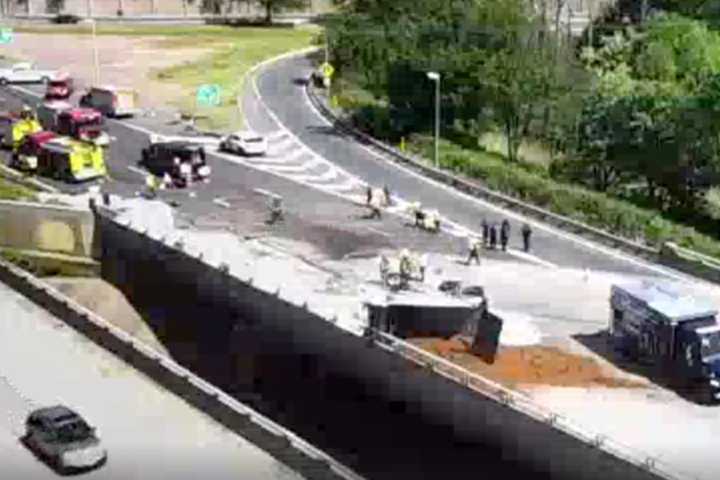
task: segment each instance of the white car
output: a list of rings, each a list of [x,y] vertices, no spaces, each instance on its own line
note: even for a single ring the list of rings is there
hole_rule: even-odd
[[[26,433],[24,439],[25,444],[42,457],[47,459],[55,469],[62,473],[93,468],[102,464],[107,460],[107,452],[101,445],[95,429],[89,426],[82,417],[65,406],[54,406],[37,409],[30,414],[26,421]]]
[[[53,70],[42,70],[36,69],[34,64],[28,62],[18,63],[9,68],[0,68],[0,85],[5,85],[9,83],[47,83],[58,75],[58,72]]]
[[[222,140],[220,144],[220,150],[241,154],[246,156],[257,155],[265,155],[267,151],[267,140],[263,137],[255,133],[247,131],[241,131],[229,135]]]

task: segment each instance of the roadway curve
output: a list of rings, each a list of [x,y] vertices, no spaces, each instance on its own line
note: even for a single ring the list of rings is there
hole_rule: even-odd
[[[393,192],[405,199],[421,201],[425,206],[438,208],[441,213],[458,223],[477,231],[483,217],[491,221],[501,221],[504,217],[510,220],[512,228],[511,246],[521,244],[518,233],[524,219],[515,213],[508,212],[421,177],[383,158],[333,129],[311,104],[300,80],[307,78],[312,70],[312,60],[303,56],[277,62],[263,69],[257,78],[258,91],[262,99],[283,125],[298,137],[305,145],[332,162],[374,185],[388,184]],[[652,275],[677,275],[679,279],[685,277],[660,266],[648,264],[640,260],[533,221],[526,220],[533,225],[533,251],[539,263],[547,263],[562,267],[609,271],[618,273]],[[248,116],[252,122],[252,112],[248,112]]]

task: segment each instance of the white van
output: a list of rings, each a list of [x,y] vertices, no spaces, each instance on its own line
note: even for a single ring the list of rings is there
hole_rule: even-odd
[[[108,86],[102,87],[92,87],[80,100],[80,106],[87,107],[100,111],[104,115],[110,117],[134,116],[138,111],[138,95],[136,91],[131,88]]]
[[[44,130],[55,131],[57,124],[57,117],[60,112],[74,108],[71,104],[65,101],[49,101],[41,104],[37,107],[37,113],[36,111],[37,118]]]

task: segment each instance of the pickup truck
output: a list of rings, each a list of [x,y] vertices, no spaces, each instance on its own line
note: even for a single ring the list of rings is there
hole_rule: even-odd
[[[27,62],[17,63],[8,68],[0,68],[0,85],[6,85],[10,83],[47,83],[57,76],[58,72],[53,70],[44,70],[36,69],[34,64]]]

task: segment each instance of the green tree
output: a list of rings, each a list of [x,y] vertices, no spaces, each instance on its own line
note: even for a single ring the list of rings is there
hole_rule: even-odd
[[[529,131],[530,124],[543,102],[543,94],[550,79],[550,59],[547,51],[527,50],[518,49],[516,50],[503,50],[495,53],[479,68],[477,80],[484,92],[485,101],[493,118],[503,129],[507,142],[507,159],[512,162],[517,161],[519,148],[523,139]]]
[[[675,81],[681,83],[691,90],[697,88],[704,81],[720,72],[720,34],[708,28],[705,22],[673,14],[663,16],[650,22],[640,45],[634,66],[638,77],[652,80]]]

